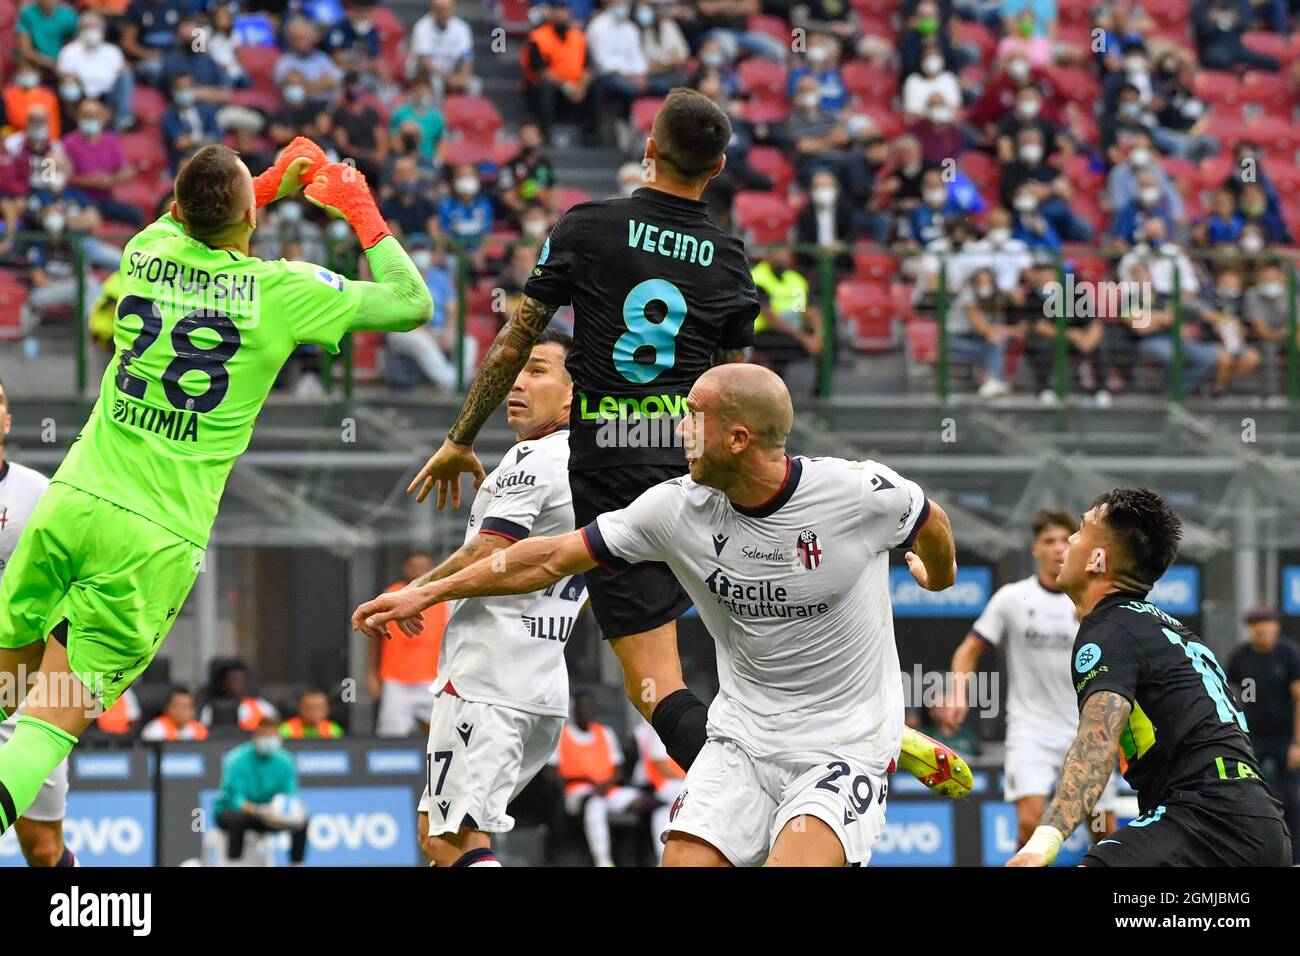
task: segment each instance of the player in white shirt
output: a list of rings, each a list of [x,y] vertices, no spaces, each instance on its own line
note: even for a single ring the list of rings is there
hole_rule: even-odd
[[[1032,555],[1037,564],[1034,574],[999,588],[953,655],[954,695],[942,718],[949,731],[960,725],[968,713],[968,678],[988,647],[999,647],[1005,656],[1008,683],[1004,777],[1004,799],[1016,805],[1020,845],[1024,844],[1038,826],[1048,796],[1054,791],[1060,768],[1078,729],[1078,711],[1069,662],[1078,626],[1074,604],[1066,594],[1056,588],[1055,581],[1076,524],[1072,515],[1062,509],[1043,509],[1034,517]],[[1095,841],[1114,829],[1115,781],[1113,777],[1097,807],[1106,814],[1092,829]]]
[[[68,766],[65,758],[45,781],[32,804],[19,819],[15,828],[22,853],[30,866],[75,866],[75,859],[63,842],[62,821],[66,813],[68,785]],[[9,461],[5,453],[5,442],[13,424],[4,387],[0,382],[0,572],[1,576],[36,505],[50,482],[45,476],[18,463]],[[19,701],[3,700],[0,705],[9,716],[0,725],[0,744],[11,737],[17,717],[13,712]]]
[[[424,607],[444,598],[526,592],[603,563],[662,561],[669,563],[716,642],[720,690],[708,711],[708,741],[691,767],[668,828],[664,865],[864,865],[883,826],[888,773],[898,757],[903,730],[903,699],[889,597],[887,550],[906,545],[908,567],[922,588],[942,591],[955,577],[954,547],[946,515],[913,483],[877,462],[792,458],[784,451],[794,412],[781,378],[757,365],[729,364],[712,368],[699,378],[687,398],[686,439],[691,474],[653,486],[625,509],[602,515],[580,531],[550,540],[530,539],[510,547],[499,562],[483,561],[422,589],[387,594],[357,609],[353,626],[378,634],[387,621],[416,618]]]
[[[555,749],[568,714],[568,680],[563,653],[586,594],[581,574],[567,575],[530,594],[456,601],[450,612],[441,650],[429,731],[426,790],[419,803],[421,843],[437,865],[499,866],[491,850],[491,834],[509,831],[515,822],[506,812],[507,805],[545,765]],[[568,479],[568,431],[572,386],[565,364],[570,339],[558,330],[541,335],[507,399],[507,419],[518,440],[477,490],[463,546],[428,574],[411,583],[411,590],[441,579],[524,538],[571,533],[574,522]],[[419,621],[402,623],[408,633],[418,632]]]

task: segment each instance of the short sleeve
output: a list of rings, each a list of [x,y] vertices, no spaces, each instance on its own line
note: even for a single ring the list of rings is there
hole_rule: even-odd
[[[639,562],[666,560],[671,550],[672,537],[685,500],[685,492],[680,479],[673,479],[650,488],[624,509],[602,514],[582,529],[583,538],[593,559],[607,569],[615,569]]]
[[[976,635],[993,646],[1000,646],[1006,630],[1006,611],[1011,596],[1006,587],[1002,587],[994,594],[971,628]]]
[[[578,238],[579,227],[575,222],[574,212],[570,211],[560,218],[545,241],[536,264],[524,287],[524,294],[548,305],[561,306],[571,303],[571,282],[579,261]]]
[[[1112,691],[1132,702],[1135,698],[1137,688],[1145,676],[1146,660],[1134,635],[1124,628],[1105,622],[1089,627],[1086,622],[1080,627],[1073,649],[1071,677],[1076,689],[1078,706],[1082,709],[1088,697],[1099,691]]]
[[[868,545],[875,551],[884,551],[892,548],[911,547],[919,530],[928,517],[929,503],[920,486],[878,462],[866,461],[861,463],[862,473],[862,492],[860,512],[861,531]]]
[[[497,471],[494,480],[498,489],[493,495],[479,527],[479,533],[495,534],[514,542],[527,537],[536,518],[546,504],[559,477],[550,458],[535,448],[518,447],[513,453],[516,457],[513,462]]]
[[[299,343],[319,344],[332,353],[338,353],[340,341],[348,331],[360,304],[362,292],[361,286],[328,269],[311,263],[281,260],[271,265],[285,273],[274,288],[275,296],[272,302],[263,302],[263,307],[272,309],[266,315],[267,321],[290,321],[293,338]]]

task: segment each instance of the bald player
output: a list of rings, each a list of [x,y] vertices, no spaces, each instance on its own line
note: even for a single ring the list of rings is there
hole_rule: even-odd
[[[927,590],[943,590],[956,578],[955,550],[946,514],[913,483],[880,463],[789,456],[784,448],[794,413],[782,379],[757,365],[725,365],[703,372],[686,397],[690,414],[681,425],[691,474],[656,484],[625,508],[600,515],[578,531],[556,537],[523,539],[498,555],[424,587],[384,595],[356,609],[353,626],[377,636],[390,620],[415,621],[424,608],[438,601],[533,591],[594,567],[618,568],[641,561],[665,562],[694,602],[717,647],[720,690],[709,709],[707,742],[690,768],[666,829],[665,866],[864,865],[883,827],[889,767],[899,757],[904,711],[888,589],[888,549],[904,547],[911,575]]]

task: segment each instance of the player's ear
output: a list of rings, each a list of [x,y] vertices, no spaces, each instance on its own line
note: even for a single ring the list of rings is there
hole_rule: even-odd
[[[725,167],[726,163],[726,157],[725,152],[720,158],[716,166],[710,174],[709,179],[711,180],[719,175]]]
[[[1092,573],[1099,574],[1104,574],[1108,567],[1107,562],[1106,553],[1104,548],[1096,548],[1091,552],[1087,566],[1087,570]]]
[[[168,209],[168,213],[172,218],[178,222],[183,222],[179,205],[178,204],[175,199],[170,201]]]

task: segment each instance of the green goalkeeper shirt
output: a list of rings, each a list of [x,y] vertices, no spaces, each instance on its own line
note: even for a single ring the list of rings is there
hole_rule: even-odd
[[[351,330],[407,331],[428,319],[431,304],[418,272],[395,239],[389,237],[366,253],[378,282],[351,281],[322,267],[304,262],[268,261],[209,246],[186,235],[175,221],[166,215],[133,237],[124,250],[120,272],[120,296],[114,331],[115,356],[104,374],[98,402],[54,478],[140,515],[205,549],[230,468],[248,445],[257,416],[282,366],[297,346],[313,342],[335,353],[343,336]]]

